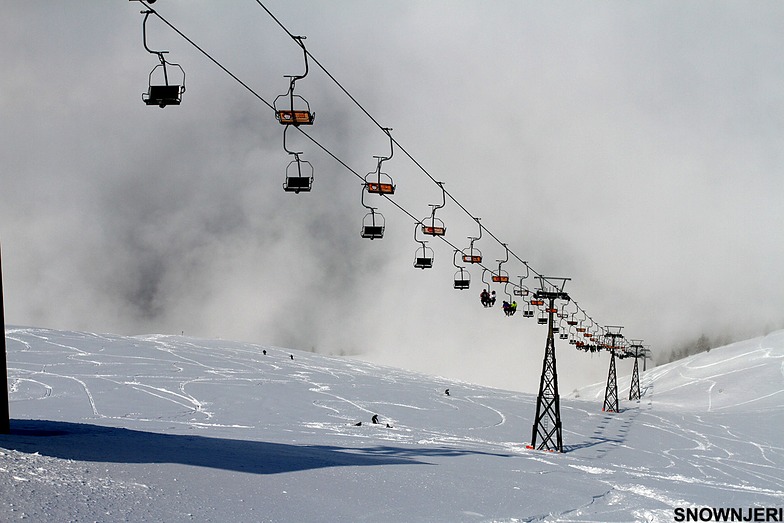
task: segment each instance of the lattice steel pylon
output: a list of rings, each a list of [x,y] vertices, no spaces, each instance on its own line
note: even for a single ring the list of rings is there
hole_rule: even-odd
[[[609,351],[611,355],[604,401],[602,410],[605,412],[619,412],[619,405],[617,389],[617,383],[615,357],[615,352],[617,347],[616,340],[624,337],[620,332],[623,326],[607,326],[605,336],[613,339],[609,347]],[[608,329],[618,329],[618,332],[613,333]]]
[[[560,416],[560,407],[554,337],[554,316],[557,312],[555,305],[555,300],[564,300],[569,301],[570,297],[563,290],[565,283],[570,278],[556,278],[540,276],[541,289],[535,293],[535,298],[549,301],[548,312],[548,333],[543,362],[539,391],[537,398],[536,414],[532,429],[531,443],[526,447],[530,449],[563,452],[562,426]],[[550,280],[556,280],[560,281],[560,287],[553,285]]]
[[[640,400],[641,395],[640,390],[639,369],[638,362],[640,357],[645,357],[644,347],[642,344],[642,340],[631,340],[630,348],[633,349],[634,364],[629,394],[629,401]]]

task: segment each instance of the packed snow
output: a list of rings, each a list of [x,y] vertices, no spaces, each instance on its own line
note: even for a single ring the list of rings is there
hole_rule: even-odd
[[[675,509],[690,507],[782,507],[784,503],[784,407],[784,331],[717,349],[649,370],[641,375],[642,400],[627,401],[630,376],[618,375],[621,413],[602,413],[603,383],[560,398],[565,450],[563,454],[528,450],[535,407],[534,395],[488,388],[353,360],[254,344],[163,335],[130,337],[12,327],[6,329],[12,434],[0,436],[0,520],[57,521],[376,522],[673,521]],[[575,350],[562,343],[557,351]]]

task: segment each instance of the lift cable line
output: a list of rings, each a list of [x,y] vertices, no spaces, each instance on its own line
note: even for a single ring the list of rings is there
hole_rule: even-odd
[[[473,246],[474,241],[480,239],[484,230],[493,239],[505,248],[506,260],[497,260],[499,264],[497,273],[482,264],[481,256],[469,260],[483,269],[483,277],[485,272],[502,277],[501,264],[509,261],[509,256],[513,257],[526,267],[526,277],[532,273],[541,281],[542,289],[546,286],[557,288],[556,284],[530,266],[528,262],[522,259],[494,234],[480,223],[479,218],[475,216],[454,196],[443,188],[443,182],[438,181],[398,142],[391,135],[388,128],[381,125],[304,46],[302,41],[305,37],[293,35],[259,0],[255,0],[266,11],[302,49],[305,57],[307,75],[307,61],[309,57],[378,127],[388,135],[392,146],[397,146],[442,192],[443,203],[439,206],[430,205],[433,209],[432,219],[436,209],[444,206],[447,196],[462,210],[479,225],[480,233],[479,237],[468,237],[471,241],[471,253],[475,250]],[[148,8],[150,13],[155,15],[174,31],[254,96],[271,109],[276,112],[276,116],[281,123],[288,123],[281,120],[274,103],[269,102],[196,43],[173,25],[156,11],[151,9],[145,0],[137,0]],[[363,195],[370,188],[366,178],[361,175],[322,143],[306,132],[296,123],[292,122],[294,127],[314,144],[347,170],[356,176],[363,184]],[[373,191],[385,198],[413,221],[415,225],[424,227],[424,223],[413,214],[389,196],[395,192],[391,191]],[[591,323],[591,331],[584,334],[585,337],[590,337],[593,342],[600,335],[595,331],[600,327],[576,301],[570,298],[576,309],[575,313],[582,313]],[[468,273],[453,260],[458,272],[455,277],[455,288],[462,289],[467,288],[471,279],[465,278]],[[545,318],[543,323],[551,323],[548,332],[548,347],[553,333],[557,333],[560,326],[553,323],[552,315],[558,312],[552,304],[548,309],[551,319]],[[465,249],[461,249],[445,238],[445,234],[433,234],[453,249],[456,257],[458,252],[464,253],[463,260],[466,263]],[[290,100],[293,93],[293,85],[296,79],[301,79],[305,75],[289,76],[290,82],[290,89],[287,94]],[[308,106],[307,111],[309,115],[306,124],[312,123],[312,115]],[[376,157],[379,164],[390,157]],[[565,279],[556,277],[556,281],[561,281],[561,289]],[[520,288],[519,291],[522,295],[527,288]],[[508,275],[504,282],[505,286],[509,283]],[[554,369],[554,344],[553,346],[553,371]],[[294,183],[304,183],[300,179]],[[530,317],[525,312],[523,317]],[[518,289],[514,289],[517,296]],[[570,325],[570,330],[575,326]],[[530,303],[534,302],[533,298]]]
[[[233,73],[219,61],[181,31],[157,11],[153,9],[143,0],[137,0],[149,8],[150,13],[155,15],[175,32],[249,92],[269,108],[275,111],[275,105],[267,100]],[[297,130],[325,153],[365,184],[365,177],[350,166],[328,148],[300,127],[295,125]],[[380,194],[417,224],[421,222],[416,216],[386,194]],[[438,238],[453,249],[458,249],[458,247],[442,236]],[[390,137],[392,144],[399,145],[388,133],[389,129],[378,124]],[[308,56],[323,69],[319,62],[305,49]],[[461,208],[465,208],[444,190],[444,194],[450,196]],[[443,185],[439,186],[443,191]],[[481,267],[486,268],[479,263]],[[377,123],[375,119],[372,120]]]
[[[275,106],[238,77],[220,62],[170,22],[157,11],[151,8],[145,0],[136,0],[144,5],[158,18],[239,84],[269,108],[275,111]],[[290,32],[260,1],[256,0],[259,5],[266,11],[303,50],[310,58],[381,130],[387,129],[377,121],[307,49],[302,46],[301,38]],[[415,165],[443,190],[443,194],[448,197],[469,216],[478,222],[479,218],[475,217],[461,202],[448,191],[396,140],[390,136],[392,143],[398,147]],[[297,130],[338,163],[362,181],[364,177],[300,127],[296,126]],[[523,264],[538,277],[543,276],[512,250],[507,253]],[[419,221],[414,214],[404,208],[400,204],[384,195],[392,204],[412,219],[415,223]],[[500,245],[505,245],[493,232],[480,224],[480,234],[483,230]],[[453,248],[458,248],[441,235],[439,238]],[[581,309],[580,305],[574,300],[575,306]],[[476,263],[484,269],[487,269],[480,263]]]
[[[309,57],[358,108],[381,130],[385,130],[385,128],[348,90],[310,51],[304,50]],[[478,219],[453,195],[444,189],[442,182],[438,181],[403,145],[393,138],[394,145],[416,165],[430,180],[441,188],[445,197],[447,196],[462,210],[473,219]],[[261,0],[254,0],[288,36],[300,45],[299,37],[290,31],[264,4]],[[529,266],[526,262],[513,251],[507,248],[508,254],[527,266],[538,278],[543,275]],[[505,244],[491,231],[485,228],[489,236],[491,237],[498,243],[506,248]],[[578,308],[581,307],[575,302]]]

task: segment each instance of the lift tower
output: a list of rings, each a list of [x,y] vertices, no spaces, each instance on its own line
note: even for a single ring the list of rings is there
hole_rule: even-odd
[[[629,400],[631,401],[640,399],[640,388],[638,364],[639,358],[644,356],[644,347],[642,344],[642,340],[630,340],[629,348],[633,351],[632,355],[634,358],[634,363],[629,394]]]
[[[602,410],[606,412],[618,412],[619,410],[616,373],[615,352],[618,347],[617,343],[617,339],[623,339],[623,335],[619,332],[624,326],[606,326],[605,338],[611,338],[611,344],[608,349],[610,353],[610,364],[605,394],[604,404]],[[612,329],[617,329],[617,332],[612,332]]]
[[[563,452],[562,429],[561,423],[554,337],[554,316],[558,311],[555,305],[556,300],[570,301],[570,296],[563,290],[565,283],[571,279],[540,276],[540,289],[535,293],[534,297],[539,300],[546,300],[548,304],[548,332],[536,409],[536,416],[533,424],[531,442],[526,448],[532,449]]]

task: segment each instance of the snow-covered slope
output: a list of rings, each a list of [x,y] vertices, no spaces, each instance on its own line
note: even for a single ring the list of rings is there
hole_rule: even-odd
[[[776,507],[784,505],[781,392],[784,388],[784,332],[737,344],[651,370],[641,378],[645,394],[640,402],[623,401],[620,414],[601,413],[600,386],[582,391],[580,399],[561,399],[565,454],[527,451],[535,405],[534,396],[454,382],[356,361],[256,345],[168,336],[124,337],[26,328],[7,329],[13,434],[0,437],[0,511],[8,520],[49,521],[431,521],[672,521],[675,507]]]

